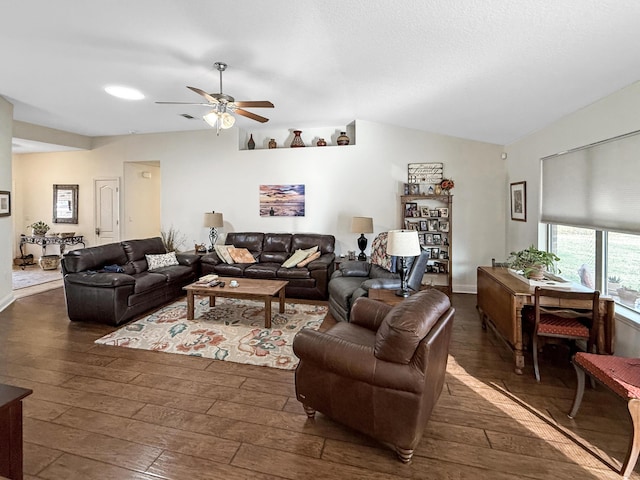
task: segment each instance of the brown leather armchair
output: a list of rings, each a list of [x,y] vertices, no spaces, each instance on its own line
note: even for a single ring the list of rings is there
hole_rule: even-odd
[[[353,305],[349,323],[339,322],[324,333],[306,329],[297,334],[293,343],[294,352],[301,359],[295,374],[296,394],[310,419],[314,417],[316,410],[335,420],[393,447],[401,461],[408,464],[422,435],[433,408],[443,388],[454,313],[448,297],[438,290],[428,289],[417,293],[394,307],[365,297],[358,298]]]

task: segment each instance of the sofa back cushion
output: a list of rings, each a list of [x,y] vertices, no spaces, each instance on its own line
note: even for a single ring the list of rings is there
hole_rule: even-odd
[[[260,262],[267,263],[276,263],[281,264],[290,256],[291,250],[291,241],[292,235],[288,233],[266,233],[264,237],[262,253],[260,257]]]
[[[378,359],[401,364],[409,364],[419,344],[427,335],[439,318],[448,311],[451,305],[448,297],[437,289],[428,289],[419,292],[406,299],[391,309],[382,322],[377,332],[374,354]]]
[[[128,259],[120,243],[113,243],[86,248],[73,250],[66,252],[62,260],[63,269],[65,273],[75,273],[90,270],[100,270],[107,265],[116,265],[123,266],[127,263]]]
[[[335,238],[333,235],[311,234],[293,234],[291,246],[291,251],[295,251],[299,249],[304,250],[317,246],[321,254],[330,253],[334,253],[335,249]]]
[[[129,262],[133,264],[136,273],[141,273],[148,270],[148,265],[145,256],[147,254],[163,254],[167,252],[162,241],[161,237],[154,237],[152,238],[144,239],[126,240],[121,242]]]
[[[255,258],[262,252],[263,247],[264,233],[256,232],[229,232],[226,237],[225,244],[234,246],[237,248],[245,248],[249,250]]]

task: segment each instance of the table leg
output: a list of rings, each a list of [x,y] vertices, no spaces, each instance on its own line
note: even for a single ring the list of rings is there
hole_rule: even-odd
[[[271,328],[271,302],[272,298],[271,296],[267,296],[266,298],[265,296],[265,328]]]
[[[523,347],[522,336],[522,320],[521,309],[517,307],[516,312],[516,336],[514,348],[515,373],[519,375],[523,375],[524,361]]]
[[[216,297],[214,296],[209,296],[209,304],[210,308],[215,307],[216,301]]]
[[[194,318],[194,294],[192,291],[188,291],[187,294],[187,320],[193,320]]]
[[[285,311],[285,289],[284,287],[280,290],[279,295],[279,313],[284,313]]]

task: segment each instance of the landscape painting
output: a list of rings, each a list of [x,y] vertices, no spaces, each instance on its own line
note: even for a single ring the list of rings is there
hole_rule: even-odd
[[[260,185],[260,217],[277,216],[305,216],[305,184],[285,184],[283,185]]]

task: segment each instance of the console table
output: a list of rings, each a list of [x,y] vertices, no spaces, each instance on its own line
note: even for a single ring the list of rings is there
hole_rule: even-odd
[[[56,236],[42,236],[32,235],[28,236],[23,234],[20,238],[20,243],[19,245],[21,257],[24,261],[25,255],[23,248],[23,244],[36,244],[42,246],[42,255],[46,255],[46,247],[49,245],[59,245],[60,249],[60,256],[64,253],[65,246],[82,244],[83,248],[85,245],[83,235],[77,235],[64,237]],[[21,267],[24,268],[25,265],[23,260]]]
[[[506,268],[481,266],[477,268],[477,308],[483,329],[488,325],[505,341],[514,354],[515,372],[520,375],[524,366],[522,317],[521,312],[525,305],[534,306],[534,288],[514,277]],[[612,298],[600,297],[600,317],[596,332],[596,348],[599,353],[612,354],[614,344],[615,304]],[[572,289],[586,291],[590,290],[578,284],[572,284]],[[559,300],[554,306],[564,307],[563,301]]]
[[[22,399],[31,394],[33,390],[2,384],[0,384],[0,476],[12,479],[23,479],[23,474]]]

